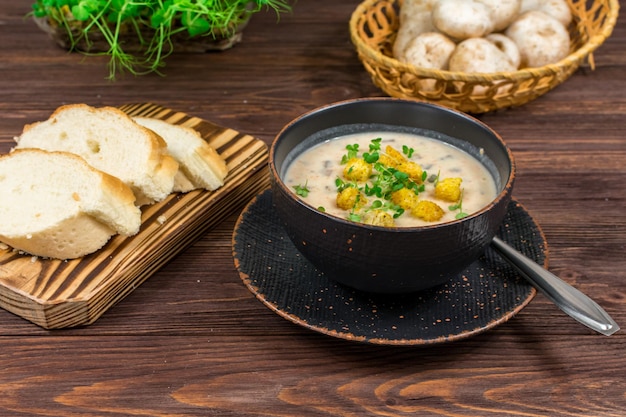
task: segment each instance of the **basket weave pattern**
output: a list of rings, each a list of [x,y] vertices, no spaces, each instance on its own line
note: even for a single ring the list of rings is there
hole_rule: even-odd
[[[522,105],[546,93],[563,82],[573,74],[585,60],[594,68],[592,52],[600,46],[610,35],[616,23],[619,7],[618,0],[567,0],[572,12],[573,20],[569,28],[571,41],[570,54],[557,63],[536,68],[526,68],[511,72],[485,73],[474,74],[422,68],[398,61],[393,57],[392,48],[399,25],[399,10],[403,0],[366,0],[356,8],[350,21],[350,34],[360,59],[376,86],[392,97],[428,101],[470,113],[483,113],[509,107]]]

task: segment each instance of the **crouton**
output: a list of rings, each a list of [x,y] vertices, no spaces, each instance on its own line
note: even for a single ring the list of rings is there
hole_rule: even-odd
[[[360,190],[354,187],[347,187],[338,193],[336,199],[336,203],[338,207],[344,210],[350,210],[355,209],[361,207],[367,203],[367,200]]]
[[[461,197],[461,187],[462,179],[457,177],[451,177],[439,181],[436,185],[434,191],[436,197],[445,201],[454,202],[458,202]]]
[[[352,158],[347,161],[346,165],[343,171],[343,176],[347,179],[351,181],[367,181],[372,173],[372,165],[368,163],[362,158]]]
[[[425,200],[420,200],[416,206],[411,210],[411,214],[416,217],[424,220],[428,222],[438,221],[444,214],[444,210],[440,206],[435,203],[431,201]]]
[[[391,194],[391,201],[398,206],[405,210],[409,211],[418,204],[419,197],[414,191],[407,188],[402,188],[402,189],[395,191]]]
[[[423,171],[420,165],[414,162],[410,161],[404,161],[395,168],[407,174],[412,181],[419,184],[423,182],[422,175]]]
[[[363,223],[378,226],[391,227],[395,226],[395,222],[391,214],[383,210],[372,210],[364,213],[362,220]]]
[[[378,161],[384,165],[389,167],[396,168],[402,163],[407,161],[403,154],[395,149],[388,144],[385,149],[385,152],[380,154]]]

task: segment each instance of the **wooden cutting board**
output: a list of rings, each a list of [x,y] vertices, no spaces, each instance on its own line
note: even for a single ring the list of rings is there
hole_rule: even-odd
[[[91,324],[110,308],[129,294],[157,270],[208,230],[239,210],[254,196],[269,185],[267,146],[258,139],[186,114],[148,103],[122,106],[122,110],[133,116],[147,116],[194,128],[226,159],[229,170],[224,186],[214,192],[194,191],[184,194],[173,194],[160,203],[142,209],[142,227],[137,235],[130,237],[116,236],[102,249],[86,257],[68,261],[50,260],[24,255],[9,249],[0,250],[0,307],[47,329],[61,328]]]

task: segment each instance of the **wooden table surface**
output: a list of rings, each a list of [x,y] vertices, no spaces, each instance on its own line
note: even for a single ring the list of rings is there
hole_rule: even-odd
[[[326,336],[286,321],[260,303],[241,281],[232,260],[231,234],[239,213],[233,212],[228,219],[193,244],[90,326],[48,331],[4,310],[0,311],[0,415],[13,416],[408,416],[621,416],[626,414],[626,331],[606,338],[573,321],[541,295],[509,321],[476,336],[451,343],[418,347],[394,347],[357,343]],[[124,77],[113,83],[106,80],[106,59],[66,53],[25,17],[31,2],[2,0],[0,16],[0,151],[7,152],[24,124],[44,119],[60,104],[84,102],[96,106],[151,102],[226,126],[270,143],[281,127],[305,111],[337,100],[381,95],[361,66],[349,38],[348,20],[358,1],[302,0],[277,23],[274,13],[257,14],[245,31],[243,42],[228,52],[171,56],[163,76]],[[518,172],[514,195],[542,227],[549,246],[550,269],[600,303],[620,325],[626,327],[626,52],[626,20],[620,17],[612,36],[595,53],[596,70],[581,69],[559,88],[524,106],[478,117],[501,134],[516,156]]]

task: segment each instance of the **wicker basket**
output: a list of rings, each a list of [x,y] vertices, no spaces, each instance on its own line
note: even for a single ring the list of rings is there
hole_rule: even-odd
[[[573,21],[570,26],[571,51],[568,56],[557,63],[536,68],[527,68],[512,72],[484,73],[471,74],[422,68],[401,62],[393,58],[392,49],[399,23],[398,15],[402,0],[364,0],[353,13],[350,22],[350,34],[360,59],[372,78],[374,84],[390,96],[432,102],[469,113],[483,113],[509,107],[522,105],[546,93],[566,80],[587,59],[590,66],[594,68],[592,52],[602,44],[610,35],[616,23],[619,7],[618,0],[567,0],[572,11]],[[429,83],[430,88],[421,88],[425,83]]]

